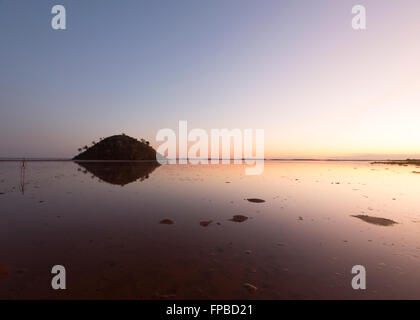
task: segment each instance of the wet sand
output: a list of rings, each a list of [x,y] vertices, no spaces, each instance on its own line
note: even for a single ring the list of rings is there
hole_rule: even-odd
[[[26,162],[23,180],[19,162],[0,162],[0,299],[97,299],[329,299],[419,299],[420,263],[420,180],[410,167],[360,162],[267,162],[262,176],[245,176],[245,165],[220,165],[198,166],[166,165],[155,168],[138,167],[87,168],[72,162]],[[67,291],[53,291],[50,286],[52,265],[65,265],[67,273]],[[354,291],[351,286],[351,268],[359,263],[367,268],[367,291]]]

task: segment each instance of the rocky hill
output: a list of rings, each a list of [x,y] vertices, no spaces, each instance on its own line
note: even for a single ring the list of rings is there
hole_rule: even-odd
[[[111,160],[134,161],[143,160],[156,161],[156,156],[157,152],[150,146],[148,142],[142,139],[141,141],[123,134],[121,135],[115,135],[102,139],[97,143],[93,142],[91,147],[86,146],[79,149],[81,153],[74,157],[73,160],[83,161],[84,160]]]

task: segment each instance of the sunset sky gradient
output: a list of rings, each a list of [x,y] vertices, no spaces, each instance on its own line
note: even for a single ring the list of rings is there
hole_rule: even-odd
[[[177,1],[93,0],[28,1],[0,0],[0,157],[71,157],[77,153],[77,148],[103,137],[124,132],[128,135],[149,140],[156,146],[155,137],[158,130],[165,127],[176,130],[179,120],[187,120],[190,129],[233,128],[263,128],[265,132],[265,156],[278,158],[301,157],[382,158],[420,155],[420,0],[364,0],[356,1],[340,0],[294,1],[264,0],[181,0]],[[356,31],[351,28],[351,9],[354,4],[366,5],[367,13],[367,31]],[[67,31],[56,31],[51,28],[51,7],[60,3],[67,8]]]

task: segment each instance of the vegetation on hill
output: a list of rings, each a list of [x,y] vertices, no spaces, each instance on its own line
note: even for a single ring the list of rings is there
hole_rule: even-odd
[[[134,161],[143,160],[156,161],[157,152],[150,146],[149,142],[143,139],[139,140],[128,136],[124,134],[107,137],[109,138],[101,138],[99,142],[92,141],[92,144],[89,148],[86,144],[83,148],[78,149],[80,153],[72,159],[74,160],[111,160]]]

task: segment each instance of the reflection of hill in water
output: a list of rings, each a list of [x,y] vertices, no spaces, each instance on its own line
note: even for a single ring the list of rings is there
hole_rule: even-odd
[[[85,173],[89,172],[103,181],[111,184],[123,186],[138,180],[142,181],[149,178],[149,176],[160,164],[156,162],[77,162],[80,167],[83,168]]]

